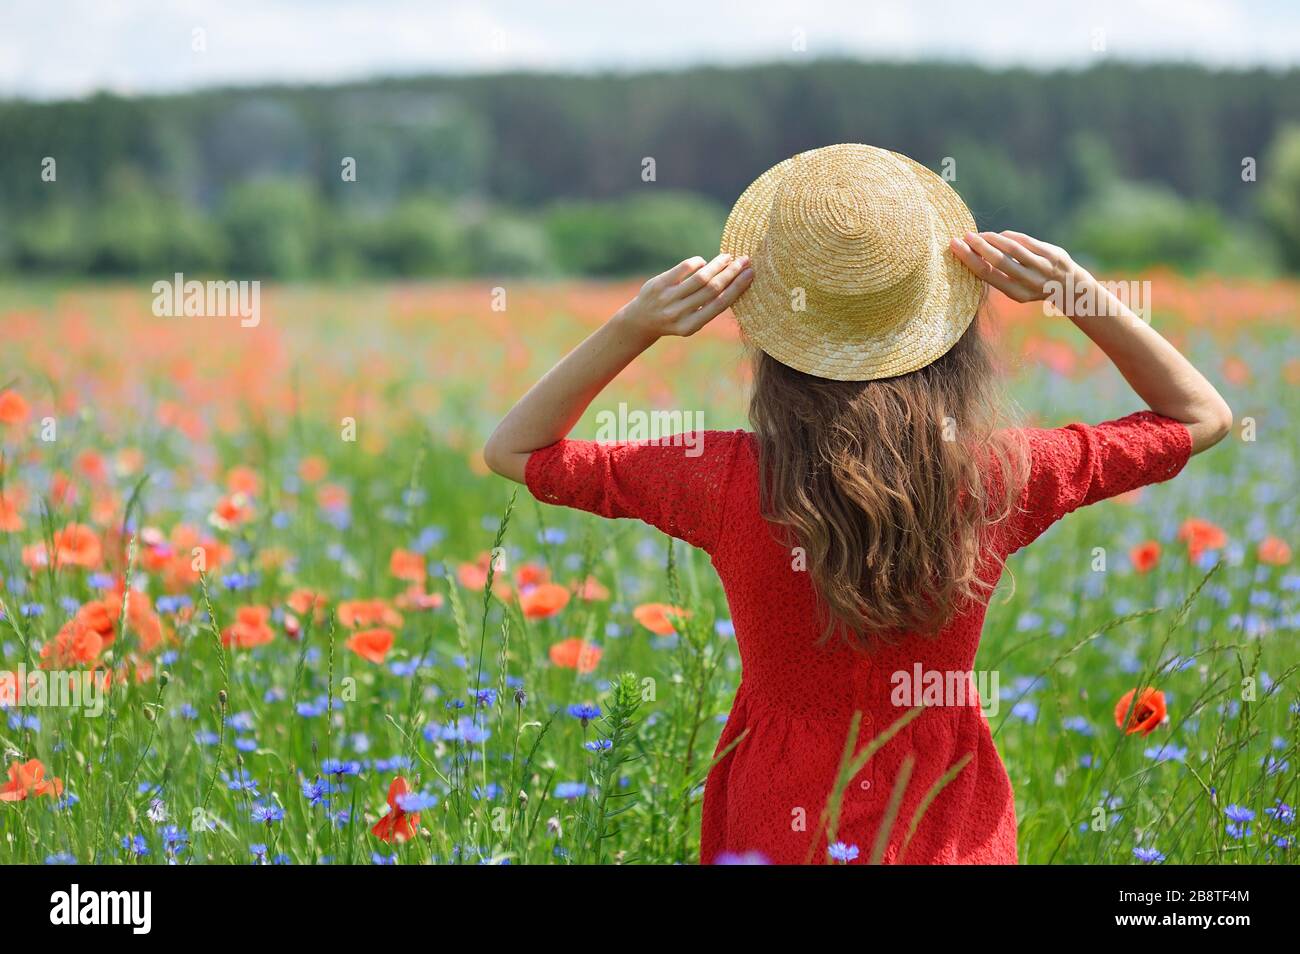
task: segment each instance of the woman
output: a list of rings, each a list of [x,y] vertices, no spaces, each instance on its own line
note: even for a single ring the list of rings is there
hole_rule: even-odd
[[[1073,509],[1176,475],[1190,457],[1224,438],[1232,415],[1214,388],[1185,358],[1060,249],[1020,233],[975,233],[973,217],[945,182],[905,156],[863,145],[839,145],[802,153],[764,173],[738,200],[723,234],[723,253],[709,262],[693,257],[645,283],[638,295],[540,380],[502,420],[484,449],[490,468],[529,487],[538,499],[612,517],[637,517],[709,553],[726,591],[743,665],[743,677],[705,789],[701,861],[752,851],[781,864],[844,858],[845,844],[872,846],[900,789],[882,860],[911,863],[1014,863],[1017,858],[1013,793],[976,697],[913,708],[894,694],[901,673],[970,674],[989,596],[1007,558]],[[662,335],[692,335],[730,306],[754,350],[753,432],[705,432],[702,455],[688,457],[676,443],[602,444],[565,439],[592,400],[621,370]],[[1108,356],[1149,409],[1114,422],[1049,429],[999,428],[994,371],[975,320],[987,283],[1020,302],[1050,298]],[[844,786],[835,784],[848,739],[861,754],[879,738],[879,747]]]

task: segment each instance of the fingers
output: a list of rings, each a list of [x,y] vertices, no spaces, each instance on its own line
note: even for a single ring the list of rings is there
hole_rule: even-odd
[[[1018,242],[1029,250],[1037,254],[1049,262],[1055,262],[1063,250],[1046,243],[1042,242],[1024,233],[1006,230],[1002,234]]]
[[[726,255],[719,257],[691,276],[683,285],[695,285],[698,289],[681,300],[678,306],[681,314],[686,315],[707,304],[722,294],[749,263],[748,257],[744,256],[734,259]],[[701,276],[705,276],[702,285],[697,284],[701,281]]]
[[[1023,288],[1016,280],[1002,272],[975,250],[977,237],[972,233],[968,233],[965,240],[955,238],[951,240],[950,247],[958,259],[976,276],[1016,300],[1023,300],[1024,296]]]
[[[659,287],[668,288],[679,284],[694,273],[707,264],[705,259],[699,256],[694,256],[683,261],[677,265],[652,279],[649,284]]]
[[[968,245],[986,261],[999,271],[1011,277],[1020,288],[1022,292],[1033,289],[1035,279],[1024,266],[1004,251],[996,247],[982,233],[968,233],[966,240]],[[1036,283],[1041,287],[1041,281]]]
[[[687,336],[693,334],[732,305],[751,286],[754,275],[753,269],[746,264],[720,294],[695,311],[683,317],[680,321],[681,325],[679,333]]]
[[[1028,284],[1040,287],[1052,273],[1051,263],[1045,258],[1031,251],[1021,243],[1002,234],[988,232],[981,235],[991,245],[1022,266],[1019,270]],[[1000,264],[1000,268],[1010,274],[1021,276],[1011,269]],[[1031,270],[1038,273],[1032,275]]]
[[[728,253],[722,253],[684,278],[673,291],[673,297],[684,300],[701,291],[720,273],[732,262],[732,256]]]

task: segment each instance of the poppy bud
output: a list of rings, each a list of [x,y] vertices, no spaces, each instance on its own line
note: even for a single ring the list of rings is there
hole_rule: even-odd
[[[218,701],[220,706],[224,709],[227,703],[228,697],[226,690],[223,689],[218,691]]]
[[[158,680],[160,687],[166,687],[170,681],[170,673],[164,669],[159,675]]]

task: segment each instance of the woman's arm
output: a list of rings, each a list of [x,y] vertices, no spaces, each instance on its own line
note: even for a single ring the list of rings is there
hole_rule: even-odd
[[[952,252],[978,276],[1016,301],[1025,302],[1059,296],[1061,289],[1074,289],[1073,301],[1064,300],[1066,315],[1106,354],[1140,398],[1156,413],[1180,422],[1189,428],[1194,455],[1218,443],[1230,430],[1233,422],[1231,409],[1207,379],[1163,337],[1128,308],[1113,293],[1070,259],[1065,251],[1016,231],[967,233],[965,240],[953,239]],[[1096,315],[1078,314],[1074,304],[1081,299],[1096,302]]]
[[[749,287],[753,274],[746,257],[735,259],[725,253],[707,263],[697,256],[646,282],[637,296],[549,371],[514,406],[490,436],[483,450],[484,460],[493,471],[522,484],[529,455],[564,438],[604,387],[657,339],[666,335],[690,336],[731,305]]]

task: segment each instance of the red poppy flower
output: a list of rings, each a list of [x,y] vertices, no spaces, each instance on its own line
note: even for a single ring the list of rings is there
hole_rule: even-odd
[[[598,664],[602,655],[602,649],[580,638],[574,637],[551,645],[548,652],[550,660],[558,667],[574,669],[583,674],[592,672]]]
[[[394,642],[394,634],[388,629],[371,629],[354,633],[346,642],[346,646],[359,656],[375,664],[383,663]]]
[[[413,838],[418,830],[420,817],[419,813],[407,813],[401,809],[397,799],[411,791],[405,777],[398,776],[393,779],[388,794],[387,801],[390,811],[371,828],[372,833],[382,841],[400,843]]]
[[[0,532],[9,533],[24,530],[25,523],[19,512],[19,506],[14,496],[0,493]]]
[[[253,512],[246,495],[241,493],[227,496],[220,499],[209,516],[209,522],[223,529],[230,529],[246,521],[251,517]]]
[[[475,591],[481,591],[486,584],[491,561],[490,554],[483,552],[472,562],[460,563],[457,568],[457,579],[464,588]],[[500,600],[507,601],[511,598],[512,590],[499,565],[494,577],[492,592]]]
[[[90,527],[76,523],[70,523],[54,534],[53,541],[56,567],[75,566],[87,569],[93,569],[99,566],[102,560],[102,547],[100,539]]]
[[[610,596],[608,589],[604,586],[593,576],[588,576],[586,580],[574,587],[576,596],[585,601],[601,601],[608,600]]]
[[[674,621],[689,618],[692,614],[688,610],[661,603],[650,603],[637,606],[633,612],[634,618],[653,633],[662,636],[673,635],[676,631],[676,626]]]
[[[0,391],[0,425],[8,426],[21,424],[28,418],[29,408],[27,401],[18,392],[11,390]]]
[[[1132,548],[1129,555],[1136,571],[1140,573],[1146,573],[1155,567],[1159,562],[1161,551],[1159,542],[1148,540]]]
[[[273,641],[275,634],[269,624],[270,608],[263,606],[247,606],[236,609],[236,622],[222,630],[222,642],[224,646],[242,649],[250,649]]]
[[[1166,717],[1167,713],[1165,696],[1162,692],[1149,687],[1142,690],[1135,704],[1133,700],[1136,690],[1131,690],[1122,696],[1116,705],[1114,714],[1117,727],[1124,728],[1129,735],[1139,732],[1144,736],[1149,735]],[[1127,712],[1129,715],[1127,726],[1124,721]],[[1129,713],[1130,704],[1133,704],[1133,711]]]
[[[561,585],[552,583],[542,583],[520,595],[520,606],[525,617],[531,619],[547,618],[560,612],[569,602],[570,594],[567,588]]]
[[[317,483],[327,475],[327,464],[324,459],[318,456],[308,456],[300,462],[298,470],[299,476],[306,483]]]
[[[53,641],[45,644],[40,651],[41,669],[67,669],[90,665],[95,662],[103,648],[104,644],[102,637],[93,630],[78,626],[74,621],[69,621],[59,631]]]
[[[543,567],[534,563],[525,563],[517,568],[515,575],[515,581],[522,591],[549,581],[549,572]]]
[[[1195,561],[1206,551],[1219,549],[1227,544],[1227,534],[1218,526],[1208,521],[1198,518],[1189,518],[1182,524],[1177,537],[1186,542],[1190,558]]]
[[[30,759],[26,763],[15,761],[11,763],[8,772],[8,782],[0,787],[0,801],[9,802],[23,801],[30,797],[38,797],[44,795],[55,798],[61,795],[63,790],[63,781],[58,778],[45,779],[45,767],[38,759]]]
[[[257,473],[250,468],[242,465],[233,467],[227,472],[226,483],[228,491],[232,494],[256,497],[260,491],[261,481]]]
[[[1273,536],[1268,536],[1258,545],[1257,555],[1260,562],[1279,566],[1288,564],[1291,560],[1292,554],[1290,546],[1280,538]]]
[[[399,548],[393,550],[390,559],[390,572],[395,578],[409,582],[419,583],[423,581],[426,574],[425,559],[421,554]]]
[[[338,619],[342,625],[349,628],[374,627],[378,626],[393,627],[401,627],[403,620],[402,615],[392,608],[382,599],[358,600],[340,602],[337,607]]]

